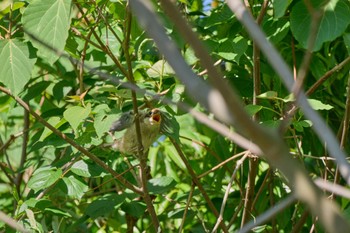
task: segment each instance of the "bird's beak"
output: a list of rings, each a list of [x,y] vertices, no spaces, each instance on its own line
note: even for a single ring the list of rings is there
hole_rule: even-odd
[[[160,123],[161,119],[161,115],[158,113],[154,113],[152,116],[152,120],[155,122]]]
[[[160,124],[161,122],[161,115],[159,110],[158,109],[154,109],[151,111],[150,122],[152,124]]]

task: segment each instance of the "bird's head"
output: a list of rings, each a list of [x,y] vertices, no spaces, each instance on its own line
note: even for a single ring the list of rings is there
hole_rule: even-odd
[[[156,108],[153,109],[146,113],[146,118],[148,118],[148,120],[149,124],[154,125],[158,125],[160,124],[162,119],[160,110]]]

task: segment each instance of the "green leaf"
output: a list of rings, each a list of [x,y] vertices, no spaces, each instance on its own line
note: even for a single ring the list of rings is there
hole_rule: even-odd
[[[123,205],[121,207],[123,211],[134,217],[139,218],[144,214],[147,208],[146,207],[145,203],[140,201],[131,201],[133,202],[123,203]]]
[[[258,98],[265,99],[277,99],[278,96],[277,92],[273,91],[268,91],[266,92],[261,94],[257,96]]]
[[[287,19],[283,18],[276,20],[275,20],[271,18],[263,22],[263,29],[265,32],[267,36],[267,37],[272,43],[277,44],[287,35],[289,31],[290,25],[289,21]]]
[[[262,108],[263,110],[263,107],[258,105],[249,105],[245,106],[245,109],[250,116],[252,116],[259,112]]]
[[[311,106],[314,110],[329,110],[333,108],[333,106],[326,104],[325,104],[318,100],[312,99],[308,99],[308,101]]]
[[[97,176],[102,177],[101,173],[102,174],[104,170],[98,165],[95,163],[89,161],[81,160],[72,165],[71,170],[73,173],[79,176],[86,177],[93,177]]]
[[[118,39],[114,35],[112,32],[105,28],[101,28],[102,33],[101,38],[104,44],[108,44],[109,46],[109,48],[113,54],[118,54],[120,51],[121,45],[119,41],[119,38],[121,42],[122,41],[124,40],[124,36],[122,31],[116,24],[113,28],[114,31],[118,37]]]
[[[108,132],[113,122],[117,120],[115,119],[118,119],[117,114],[112,114],[110,113],[110,109],[107,104],[103,104],[96,106],[93,111],[94,113],[95,111],[96,115],[94,121],[94,126],[97,136],[100,138],[105,135],[106,132]]]
[[[150,68],[147,71],[148,76],[151,77],[155,78],[160,77],[173,75],[175,74],[173,70],[169,64],[164,60],[159,60]]]
[[[57,129],[65,123],[66,123],[66,120],[64,119],[60,119],[60,117],[52,117],[46,121]],[[45,127],[44,130],[41,135],[38,141],[42,141],[46,139],[46,138],[52,134],[52,132],[49,128]]]
[[[61,209],[53,208],[45,208],[45,211],[50,212],[56,215],[60,215],[64,217],[71,217],[73,216],[68,213],[68,212],[60,210]]]
[[[44,189],[55,183],[58,179],[60,179],[62,174],[62,170],[54,167],[43,167],[36,170],[31,178],[28,183],[28,186],[36,192],[39,190]]]
[[[80,176],[87,177],[91,177],[91,175],[88,168],[88,164],[85,161],[81,160],[79,161],[74,163],[71,168],[71,171],[76,174]]]
[[[32,99],[36,97],[37,96],[41,95],[51,83],[47,81],[41,81],[37,83],[36,83],[25,90],[23,94],[24,94],[23,100],[27,102]]]
[[[217,54],[223,58],[227,60],[231,60],[237,62],[235,63],[239,63],[240,57],[244,54],[248,47],[248,40],[240,36],[236,36],[233,40],[229,39],[225,39],[224,42],[220,43]]]
[[[274,18],[278,19],[278,18],[282,17],[285,13],[285,12],[291,1],[292,0],[274,0],[273,3],[274,14]]]
[[[320,22],[315,43],[313,50],[318,51],[321,47],[324,42],[331,41],[343,34],[350,22],[350,3],[346,0],[332,0],[324,7],[324,11],[325,10]],[[292,10],[290,19],[292,32],[296,39],[298,40],[302,47],[307,48],[308,39],[309,39],[311,20],[312,22],[312,17],[310,13],[304,3],[304,1],[300,1],[294,6]],[[315,5],[320,4],[316,2],[312,1]]]
[[[206,19],[204,27],[207,28],[211,27],[218,24],[222,24],[224,21],[225,23],[230,21],[232,22],[233,17],[234,19],[234,15],[230,9],[227,5],[228,4],[224,4],[222,7],[215,9],[215,11],[211,13],[209,17],[207,18]]]
[[[10,89],[13,93],[15,95],[19,94],[30,79],[31,73],[32,70],[36,61],[36,58],[31,57],[28,45],[22,42],[17,39],[11,39],[7,40],[0,40],[0,81]]]
[[[3,1],[3,3],[0,3],[0,19],[1,19],[7,14],[23,7],[26,4],[23,2],[19,2],[7,1]]]
[[[350,33],[345,33],[343,36],[345,46],[346,46],[348,54],[350,55]]]
[[[125,200],[125,196],[124,195],[110,194],[106,194],[89,204],[89,205],[86,209],[85,214],[94,219],[101,216],[106,216],[113,211],[117,209],[123,204]]]
[[[63,51],[68,35],[68,31],[70,26],[71,8],[71,0],[32,0],[23,13],[22,21],[25,32],[29,33],[29,39],[38,50],[38,54],[50,64],[52,64],[58,59],[58,55],[53,51],[46,47],[51,47],[59,51]],[[35,39],[31,37],[35,35]]]
[[[67,195],[68,195],[74,198],[80,198],[84,195],[87,190],[88,192],[88,187],[85,183],[78,179],[73,176],[68,176],[70,177],[63,177],[63,179],[62,179],[65,184],[67,188]]]
[[[161,129],[160,127],[161,133],[162,133],[169,137],[170,137],[174,139],[179,143],[179,136],[180,138],[179,132],[180,128],[179,124],[174,116],[174,115],[164,111],[161,111],[162,120],[161,125]]]
[[[164,176],[165,177],[154,178],[149,180],[147,186],[150,193],[155,194],[163,194],[167,192],[177,185],[174,179],[173,178]]]
[[[91,111],[91,105],[89,102],[85,108],[80,106],[74,106],[67,109],[63,114],[64,118],[68,121],[71,126],[72,126],[73,130],[76,130],[80,124],[81,123],[88,117]]]

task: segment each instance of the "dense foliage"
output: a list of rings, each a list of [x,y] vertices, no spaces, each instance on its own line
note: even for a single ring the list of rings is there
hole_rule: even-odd
[[[128,1],[110,0],[16,0],[0,2],[0,210],[26,229],[35,232],[156,232],[154,226],[157,221],[164,232],[209,232],[213,230],[233,232],[291,195],[291,190],[285,177],[264,159],[246,150],[193,117],[189,112],[188,106],[213,118],[209,110],[191,98],[201,93],[185,93],[187,87],[177,80],[177,76],[156,45],[140,25],[130,9]],[[329,156],[326,143],[318,138],[312,129],[313,123],[304,117],[303,112],[295,108],[294,99],[264,55],[260,53],[246,31],[226,3],[219,1],[181,0],[176,2],[177,8],[189,23],[210,52],[217,68],[223,73],[226,83],[238,93],[249,115],[260,124],[274,130],[279,130],[290,151],[291,156],[302,165],[312,179],[320,178],[345,186],[346,182],[340,176],[336,165]],[[280,0],[262,1],[250,0],[245,2],[270,41],[274,44],[296,77],[300,70],[306,70],[304,85],[311,106],[318,111],[335,134],[346,152],[350,150],[348,135],[350,105],[349,96],[350,6],[348,0],[314,1]],[[149,149],[147,162],[126,156],[104,145],[114,140],[108,132],[111,125],[121,114],[134,108],[157,107],[169,118],[169,127]],[[254,227],[254,232],[308,232],[315,228],[315,232],[322,232],[323,226],[303,202],[291,202],[281,213]],[[152,1],[167,33],[177,45],[186,62],[200,78],[207,81],[207,73],[192,48],[179,32],[157,1]],[[349,216],[350,207],[349,198],[337,195],[331,195],[345,216]],[[14,232],[9,220],[0,219],[0,232]],[[146,186],[139,174],[150,168]],[[307,63],[303,63],[308,52],[313,55]]]

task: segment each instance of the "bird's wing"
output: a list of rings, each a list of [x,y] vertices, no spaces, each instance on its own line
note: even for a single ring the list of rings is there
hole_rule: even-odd
[[[134,116],[133,111],[129,111],[122,114],[119,119],[114,122],[110,128],[109,132],[121,131],[129,127],[133,124],[134,120]]]

